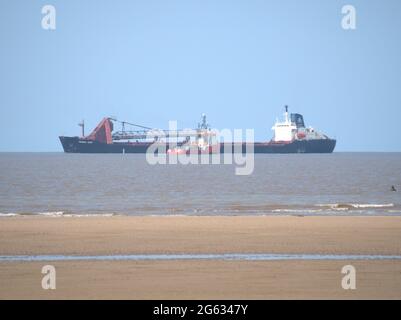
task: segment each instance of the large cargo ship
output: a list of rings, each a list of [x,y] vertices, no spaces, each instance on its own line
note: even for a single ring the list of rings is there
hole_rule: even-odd
[[[310,127],[305,127],[303,116],[297,113],[289,114],[286,105],[283,122],[276,121],[272,129],[274,133],[272,140],[265,142],[219,142],[215,131],[210,128],[206,121],[206,116],[202,114],[202,120],[196,129],[186,130],[160,130],[110,118],[104,118],[89,135],[85,136],[84,122],[79,124],[82,128],[82,136],[69,137],[65,136],[59,137],[65,153],[146,153],[151,145],[153,150],[163,150],[167,153],[187,153],[195,147],[199,153],[249,152],[260,153],[332,153],[336,144],[336,140],[332,139]],[[115,123],[121,123],[121,130],[113,132]],[[136,130],[127,130],[127,126],[134,128]],[[159,145],[165,148],[154,148]],[[246,148],[251,144],[252,148]]]

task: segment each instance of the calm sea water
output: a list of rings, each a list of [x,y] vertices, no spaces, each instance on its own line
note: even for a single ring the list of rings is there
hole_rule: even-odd
[[[234,165],[148,165],[144,155],[116,154],[107,155],[99,154],[29,153],[0,153],[0,215],[4,217],[17,214],[70,215],[104,214],[139,215],[401,215],[401,153],[339,153],[319,155],[309,154],[275,155],[255,155],[255,168],[253,174],[248,176],[236,176]],[[397,192],[390,192],[392,184],[397,188]]]

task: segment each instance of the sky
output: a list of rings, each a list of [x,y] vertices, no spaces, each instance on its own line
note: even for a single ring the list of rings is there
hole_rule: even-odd
[[[401,151],[401,1],[397,0],[270,0],[87,0],[83,1],[73,0],[0,0],[0,151],[62,151],[58,135],[80,135],[79,121],[85,119],[87,133],[106,115],[151,127],[168,128],[168,120],[177,120],[180,128],[196,127],[202,113],[206,113],[213,128],[254,129],[256,141],[269,141],[272,137],[271,127],[287,105],[292,112],[302,113],[307,124],[338,140],[336,151]],[[344,30],[341,25],[343,5],[352,4],[356,10],[356,30]],[[42,29],[42,7],[49,4],[56,8],[56,30]]]

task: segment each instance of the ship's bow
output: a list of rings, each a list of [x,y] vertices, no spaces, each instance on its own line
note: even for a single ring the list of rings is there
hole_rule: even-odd
[[[79,139],[78,137],[70,137],[60,136],[59,138],[63,148],[64,152],[69,153],[73,153],[78,151],[78,147]]]

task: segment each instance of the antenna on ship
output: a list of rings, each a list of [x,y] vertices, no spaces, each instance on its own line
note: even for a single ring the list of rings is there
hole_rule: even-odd
[[[84,132],[85,124],[83,119],[79,124],[78,122],[78,127],[79,125],[82,129],[82,137],[85,137],[85,130]]]
[[[201,123],[198,124],[198,128],[201,129],[207,129],[209,128],[209,124],[208,124],[206,119],[206,115],[204,112],[201,117]]]
[[[285,120],[288,124],[289,121],[288,114],[288,105],[285,105]]]

